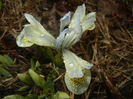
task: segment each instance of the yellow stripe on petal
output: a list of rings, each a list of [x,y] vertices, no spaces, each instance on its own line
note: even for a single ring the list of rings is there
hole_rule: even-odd
[[[73,86],[80,86],[85,80],[84,76],[80,78],[70,78],[71,81]]]

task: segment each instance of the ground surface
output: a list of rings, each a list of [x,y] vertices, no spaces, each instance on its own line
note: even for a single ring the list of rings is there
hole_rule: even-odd
[[[97,14],[96,28],[92,31],[86,32],[83,36],[79,43],[78,43],[71,48],[71,50],[84,59],[94,64],[94,66],[91,70],[92,74],[92,80],[90,86],[85,94],[78,96],[74,95],[68,91],[65,85],[62,77],[55,79],[59,76],[64,74],[65,70],[63,66],[59,69],[59,74],[52,80],[56,81],[54,86],[56,91],[60,90],[68,93],[71,97],[71,99],[133,99],[133,4],[132,0],[2,0],[2,6],[0,12],[0,55],[6,54],[10,56],[14,61],[14,65],[7,70],[14,76],[5,78],[0,74],[0,98],[5,97],[3,96],[14,94],[24,95],[24,96],[28,93],[41,94],[42,90],[36,86],[27,91],[23,92],[19,92],[16,90],[25,84],[18,79],[17,74],[27,72],[30,67],[30,59],[38,60],[42,64],[48,64],[44,67],[39,70],[43,71],[42,76],[50,77],[50,74],[54,74],[49,72],[54,69],[49,65],[53,64],[47,60],[49,59],[43,57],[39,50],[35,46],[28,48],[21,48],[16,45],[16,40],[15,38],[23,28],[24,24],[28,23],[24,17],[24,13],[29,13],[36,17],[41,23],[50,33],[56,37],[59,31],[59,20],[63,15],[69,11],[74,12],[77,6],[83,3],[86,3],[87,12],[95,11]],[[41,49],[44,47],[38,47]]]

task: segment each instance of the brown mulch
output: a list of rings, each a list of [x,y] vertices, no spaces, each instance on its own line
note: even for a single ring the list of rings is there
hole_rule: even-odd
[[[71,94],[66,88],[62,80],[63,78],[62,76],[59,83],[63,84],[63,90],[71,95],[71,99],[133,99],[133,4],[132,0],[128,0],[128,5],[121,1],[125,0],[2,0],[2,8],[0,11],[0,54],[7,54],[13,58],[15,62],[15,66],[10,69],[14,77],[12,78],[8,78],[4,80],[0,81],[0,98],[10,94],[19,94],[24,95],[27,93],[22,93],[17,91],[17,89],[24,84],[20,82],[16,76],[18,72],[19,73],[25,72],[28,70],[30,63],[30,56],[35,56],[37,52],[34,47],[28,48],[19,48],[16,44],[16,37],[23,28],[23,25],[27,23],[26,19],[24,17],[24,13],[29,13],[38,19],[41,23],[50,33],[56,37],[59,31],[59,20],[63,15],[69,11],[74,12],[76,8],[79,4],[86,3],[87,12],[96,11],[97,15],[96,27],[93,31],[89,31],[85,33],[79,43],[76,44],[70,49],[74,52],[79,56],[88,61],[92,62],[95,66],[91,69],[92,75],[92,80],[90,85],[86,93],[79,96]],[[57,82],[56,89],[60,89]]]

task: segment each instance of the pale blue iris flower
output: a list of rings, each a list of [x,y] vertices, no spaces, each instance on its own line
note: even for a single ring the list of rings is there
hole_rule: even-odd
[[[82,6],[78,6],[71,20],[71,12],[68,12],[68,13],[64,15],[64,17],[60,19],[60,31],[59,35],[56,39],[47,31],[44,28],[33,16],[29,14],[25,14],[26,19],[27,19],[30,24],[28,24],[24,25],[24,28],[17,38],[17,45],[21,47],[29,47],[33,45],[33,44],[37,44],[37,45],[50,47],[62,52],[63,58],[65,65],[66,70],[65,81],[67,86],[69,90],[76,94],[80,94],[82,93],[88,88],[91,78],[90,70],[89,70],[93,65],[90,63],[82,59],[72,52],[66,49],[72,47],[72,45],[73,45],[79,41],[83,33],[88,30],[92,30],[95,28],[95,24],[94,23],[96,20],[96,14],[95,12],[87,13],[89,14],[85,15],[85,5],[83,4]],[[64,28],[67,26],[68,26],[68,28]]]

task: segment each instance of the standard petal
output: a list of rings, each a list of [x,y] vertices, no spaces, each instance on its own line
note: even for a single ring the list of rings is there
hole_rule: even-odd
[[[35,44],[42,46],[55,47],[55,41],[54,37],[53,39],[47,35],[43,32],[43,33],[36,27],[34,25],[28,24],[29,25],[25,25],[24,30],[25,31],[25,35],[26,39]]]
[[[64,27],[68,25],[70,22],[71,14],[70,10],[68,13],[63,16],[60,20],[60,33],[63,31]]]
[[[62,46],[58,46],[57,49],[60,48],[62,49],[71,47],[73,45],[80,40],[81,37],[83,33],[82,32],[82,25],[80,21],[81,19],[82,21],[85,15],[85,5],[83,4],[82,6],[78,6],[77,10],[76,10],[75,14],[74,14],[70,24],[68,28],[69,32],[65,33],[64,34],[65,29],[63,32],[62,31],[56,41],[60,43],[57,43],[57,45],[61,45]],[[58,41],[61,40],[61,42]]]
[[[67,72],[68,72],[70,78],[78,78],[83,76],[83,74],[82,70],[85,69],[90,69],[93,65],[82,59],[70,51],[68,50],[63,50],[63,57],[65,65],[66,71]]]
[[[94,23],[96,20],[96,12],[92,12],[88,14],[84,17],[84,18],[82,22],[82,32],[86,31],[87,30],[93,30],[95,28],[95,24]]]
[[[86,69],[83,70],[84,76],[80,78],[71,78],[67,72],[65,75],[65,82],[68,89],[75,94],[77,94],[78,95],[83,93],[87,90],[91,80],[91,74],[90,70]]]
[[[77,17],[78,15],[80,20],[82,23],[83,18],[84,20],[85,14],[85,8],[86,10],[85,5],[84,3],[82,6],[78,6],[78,7],[75,12],[70,23],[69,28],[69,29],[73,28],[73,24],[74,26],[77,19]]]
[[[80,40],[81,36],[81,34],[79,33],[74,32],[76,31],[71,31],[71,32],[65,35],[64,40],[62,46],[62,48],[69,48],[73,45]]]
[[[44,34],[50,37],[48,38],[54,39],[54,38],[50,33],[46,31],[42,25],[31,15],[26,13],[24,14],[29,23],[36,27],[41,33],[46,33]]]
[[[19,47],[29,47],[33,45],[33,43],[27,40],[25,36],[24,35],[25,33],[24,28],[18,36],[17,35],[16,42]]]
[[[66,47],[62,46],[64,41],[65,36],[68,34],[70,34],[71,31],[67,28],[65,29],[64,30],[64,31],[60,33],[61,34],[57,37],[56,42],[56,48],[57,50],[61,50],[65,48]]]
[[[66,33],[64,37],[64,39],[62,44],[62,48],[68,48],[75,44],[77,42],[78,42],[82,35],[82,28],[80,23],[79,16],[77,16],[74,23],[75,23],[71,28],[69,31],[71,32]]]

